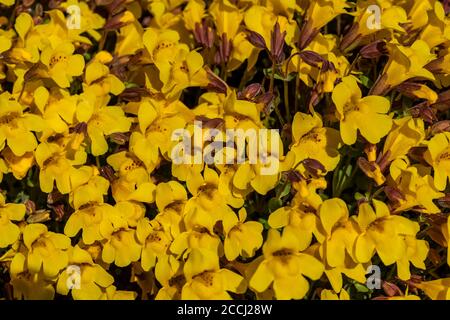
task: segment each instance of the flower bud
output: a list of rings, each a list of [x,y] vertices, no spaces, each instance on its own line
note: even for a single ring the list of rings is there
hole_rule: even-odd
[[[387,55],[388,53],[386,42],[383,40],[379,40],[365,46],[361,49],[359,53],[363,58],[372,59],[378,58],[382,56],[383,55]]]

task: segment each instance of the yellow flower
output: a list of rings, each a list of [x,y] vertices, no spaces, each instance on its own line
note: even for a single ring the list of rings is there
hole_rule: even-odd
[[[22,204],[6,203],[4,195],[0,193],[0,248],[4,248],[12,244],[19,239],[20,231],[19,227],[10,221],[20,221],[24,218],[25,214],[25,206]]]
[[[85,77],[85,83],[89,86],[95,91],[98,96],[103,96],[111,93],[116,96],[123,92],[125,87],[121,80],[114,75],[109,72],[110,71],[107,66],[96,59],[95,59],[86,66]]]
[[[99,172],[97,168],[93,166],[84,166],[72,172],[71,181],[72,190],[69,196],[69,203],[71,203],[74,209],[78,210],[82,206],[89,204],[103,204],[103,196],[106,195],[109,187],[109,181],[99,175]]]
[[[71,42],[64,42],[53,48],[50,46],[45,47],[41,54],[41,61],[47,68],[48,76],[54,80],[59,87],[64,88],[69,87],[73,77],[82,75],[85,64],[83,56],[72,53],[76,50]]]
[[[310,6],[308,6],[305,16],[304,15],[305,23],[301,31],[300,48],[303,49],[308,45],[311,40],[313,40],[321,28],[327,24],[337,16],[346,12],[345,8],[349,7],[345,0],[329,1],[331,0],[314,0],[306,3]]]
[[[147,218],[142,218],[138,223],[136,230],[136,236],[139,242],[143,245],[142,249],[141,258],[141,264],[144,271],[147,271],[154,267],[159,260],[168,253],[168,249],[172,241],[170,236],[156,220],[151,221]]]
[[[16,156],[21,156],[30,151],[34,151],[37,145],[37,141],[32,131],[42,131],[41,118],[38,116],[31,113],[24,113],[23,107],[7,92],[0,93],[0,104],[2,107],[0,111],[0,148],[3,149],[7,145]]]
[[[113,176],[111,186],[113,196],[116,201],[126,201],[131,200],[149,203],[154,202],[154,196],[155,186],[147,172],[148,172],[143,162],[133,154],[130,152],[123,151],[110,155],[107,159],[108,164],[111,165],[114,170],[119,173],[119,179]]]
[[[222,223],[225,237],[224,242],[224,250],[226,258],[230,261],[235,260],[240,254],[244,257],[253,257],[256,250],[260,248],[263,242],[262,235],[263,227],[261,223],[254,221],[249,221],[245,222],[247,215],[245,208],[241,208],[238,213],[238,217],[232,212],[227,212],[223,218]]]
[[[36,161],[40,169],[39,176],[39,182],[42,191],[48,193],[52,191],[54,186],[54,182],[56,182],[56,188],[63,194],[71,192],[70,176],[74,169],[73,165],[80,165],[86,162],[86,154],[83,149],[75,151],[71,150],[67,144],[65,147],[66,141],[58,143],[50,142],[43,142],[37,147],[35,153]],[[72,156],[74,158],[68,158]]]
[[[197,23],[201,23],[202,19],[205,14],[205,2],[202,0],[189,0],[184,10],[183,11],[183,19],[187,30],[195,30],[195,27]],[[211,10],[211,8],[208,9]]]
[[[319,242],[322,243],[321,249],[323,253],[324,258],[329,266],[334,267],[345,267],[348,260],[348,257],[355,261],[353,250],[358,234],[354,222],[349,218],[349,214],[347,206],[344,201],[338,198],[332,198],[324,201],[320,207],[319,211],[320,225],[319,233],[317,236]]]
[[[164,230],[168,230],[173,237],[175,237],[179,235],[182,229],[182,216],[187,199],[187,193],[184,187],[176,181],[170,181],[166,183],[159,183],[156,188],[156,204],[159,211],[155,218],[164,228]]]
[[[246,289],[246,284],[243,277],[225,268],[220,268],[218,257],[215,252],[204,249],[196,249],[191,252],[184,266],[184,273],[186,277],[186,284],[183,286],[181,298],[192,300],[204,300],[208,299],[217,300],[227,300],[231,298],[228,291],[236,293],[244,293]]]
[[[433,300],[450,300],[450,278],[443,278],[435,280],[429,281],[425,281],[418,283],[413,284],[418,288],[425,292],[425,294]]]
[[[418,223],[398,215],[391,215],[388,208],[383,202],[373,199],[373,208],[368,202],[362,203],[359,207],[359,211],[358,215],[355,219],[361,229],[361,233],[356,240],[355,253],[356,257],[360,262],[364,263],[369,261],[376,251],[384,265],[389,265],[395,262],[397,263],[398,274],[401,279],[406,280],[410,278],[409,267],[409,260],[413,263],[416,268],[425,269],[424,260],[426,259],[428,251],[428,244],[423,240],[418,240],[414,238],[420,228]]]
[[[95,29],[101,29],[104,25],[105,19],[90,9],[88,4],[84,2],[76,0],[68,0],[65,2],[61,3],[61,7],[66,9],[71,6],[75,5],[75,6],[79,7],[80,13],[80,24],[79,29],[72,29],[68,32],[75,32],[79,34],[86,32],[91,36],[97,41],[99,41],[102,35]]]
[[[332,290],[325,289],[321,291],[320,296],[321,300],[350,300],[350,297],[347,291],[344,289],[337,293]]]
[[[181,294],[182,288],[186,282],[186,280],[182,268],[183,264],[172,255],[166,255],[161,258],[155,268],[155,276],[158,281],[161,285],[161,288],[156,295],[155,300],[178,300],[181,298]]]
[[[450,27],[448,18],[446,16],[443,5],[440,2],[436,1],[434,3],[434,9],[427,11],[428,18],[428,22],[422,30],[418,38],[426,42],[431,49],[449,40],[450,38]]]
[[[68,255],[67,251],[70,247],[70,239],[65,235],[48,231],[47,226],[40,224],[28,224],[23,230],[23,241],[28,251],[26,258],[26,263],[28,270],[32,273],[38,273],[42,270],[46,278],[54,278],[59,272],[67,266],[68,262]]]
[[[294,203],[290,206],[282,207],[271,213],[268,219],[268,223],[270,227],[275,229],[284,228],[284,230],[290,230],[298,239],[299,247],[307,247],[311,243],[313,235],[317,227],[317,218],[315,214],[310,212],[305,212]]]
[[[430,168],[420,165],[411,165],[407,157],[400,157],[392,162],[390,169],[390,175],[394,181],[388,183],[390,186],[398,189],[402,195],[398,201],[394,208],[395,212],[399,212],[408,210],[412,208],[420,212],[429,213],[437,213],[441,211],[432,200],[445,196],[444,193],[438,191],[432,178]]]
[[[122,108],[118,106],[106,106],[107,101],[97,98],[95,92],[92,90],[85,90],[77,107],[76,114],[78,121],[87,123],[87,133],[91,141],[91,151],[94,156],[103,155],[108,149],[108,145],[104,136],[114,133],[123,132],[127,132],[131,125],[131,121],[126,117]]]
[[[437,134],[426,143],[428,148],[424,156],[427,162],[433,167],[434,173],[434,184],[439,191],[443,191],[446,187],[448,180],[450,177],[450,132],[445,132]]]
[[[430,80],[435,80],[434,75],[423,67],[435,58],[434,54],[430,53],[430,49],[426,42],[417,39],[409,48],[395,43],[389,43],[387,46],[389,53],[389,59],[382,72],[370,91],[374,95],[384,95],[393,88],[407,80],[413,78],[418,77]]]
[[[13,290],[13,295],[14,299],[35,300],[53,300],[55,295],[54,285],[53,285],[52,281],[45,278],[42,272],[32,274],[26,273],[22,273],[12,276],[11,283]]]
[[[124,267],[133,262],[138,261],[141,255],[141,247],[136,238],[136,230],[129,228],[124,220],[119,226],[114,226],[114,229],[105,234],[106,241],[103,245],[102,254],[102,260],[107,263],[115,263],[119,267]]]
[[[58,294],[67,295],[71,291],[74,300],[99,300],[106,289],[108,287],[113,284],[114,278],[99,265],[94,263],[90,254],[86,251],[82,249],[77,245],[69,251],[69,267],[59,275],[56,288]]]
[[[205,86],[209,83],[205,69],[203,67],[203,59],[201,54],[195,51],[190,51],[183,48],[178,50],[173,62],[169,60],[160,61],[157,66],[160,72],[160,79],[163,84],[162,91],[168,98],[174,98],[179,97],[181,91],[188,87]]]
[[[291,149],[295,154],[295,165],[299,164],[302,161],[309,158],[319,161],[324,167],[328,171],[335,169],[340,159],[338,148],[340,147],[341,141],[338,131],[332,128],[323,127],[322,120],[318,114],[310,115],[302,113],[296,113],[292,125],[292,130],[293,142],[291,145]],[[296,167],[299,169],[303,167],[303,165]],[[304,172],[304,169],[299,171]]]
[[[290,299],[300,299],[304,297],[309,289],[309,284],[304,275],[313,280],[319,279],[323,272],[324,268],[322,263],[312,256],[301,252],[306,247],[300,247],[296,236],[289,230],[285,230],[281,235],[276,229],[270,229],[268,233],[268,237],[263,247],[263,255],[261,262],[258,266],[249,283],[250,288],[258,292],[264,292],[272,284],[276,298],[281,300]]]
[[[386,139],[383,150],[383,154],[387,154],[389,152],[388,158],[385,160],[389,162],[407,154],[411,147],[419,145],[425,138],[424,121],[420,118],[412,118],[410,115],[402,118],[393,120],[393,126]]]
[[[236,35],[238,31],[240,24],[243,19],[243,14],[231,1],[227,0],[214,0],[208,10],[212,17],[213,17],[218,34],[221,38],[225,34],[227,39],[233,39]]]
[[[113,228],[113,223],[117,223],[119,214],[116,208],[108,204],[95,204],[82,207],[73,212],[66,223],[64,230],[65,234],[70,237],[75,237],[81,228],[82,232],[82,238],[84,243],[89,245],[96,241],[104,239],[110,233]]]
[[[389,100],[383,97],[373,95],[362,98],[361,91],[357,84],[356,79],[352,76],[342,78],[342,82],[337,85],[333,91],[332,98],[336,106],[336,112],[337,116],[340,121],[340,131],[342,139],[345,144],[351,145],[356,142],[357,134],[358,129],[362,136],[368,141],[373,144],[377,143],[390,131],[392,124],[391,116],[385,114],[390,110]]]

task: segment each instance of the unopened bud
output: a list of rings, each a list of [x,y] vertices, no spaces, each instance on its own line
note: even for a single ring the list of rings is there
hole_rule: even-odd
[[[262,49],[267,49],[267,46],[264,38],[259,34],[253,31],[249,30],[248,31],[247,36],[247,40],[257,48]]]
[[[364,46],[360,51],[360,54],[363,58],[372,59],[378,58],[384,55],[388,54],[386,43],[384,40],[379,40]]]
[[[326,170],[325,168],[318,160],[310,158],[309,158],[302,160],[302,163],[305,168],[309,173],[315,177],[319,177],[320,176],[327,171]]]
[[[106,166],[102,166],[99,170],[100,171],[100,175],[109,181],[110,183],[114,181],[116,178],[114,170],[110,165],[104,165]]]

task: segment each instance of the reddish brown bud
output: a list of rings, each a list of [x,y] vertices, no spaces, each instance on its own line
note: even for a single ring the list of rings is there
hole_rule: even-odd
[[[239,92],[238,93],[237,97],[239,98],[237,99],[247,100],[253,101],[261,92],[262,90],[262,86],[258,83],[253,83],[246,87],[243,91]]]
[[[312,28],[312,24],[307,21],[306,21],[301,30],[300,34],[299,49],[302,50],[308,46],[309,44],[315,37],[319,32],[318,28],[317,30]]]
[[[447,195],[443,197],[439,199],[438,198],[438,203],[441,207],[446,208],[450,208],[450,194],[445,194]]]
[[[220,41],[218,50],[215,55],[214,58],[216,64],[226,64],[228,61],[230,57],[232,48],[232,41],[228,39],[226,34],[224,33],[221,38],[221,41]]]
[[[372,59],[378,58],[384,55],[388,54],[386,43],[384,40],[379,40],[362,47],[359,53],[363,58]]]
[[[212,47],[214,43],[215,34],[213,29],[207,25],[205,20],[203,20],[202,23],[196,23],[195,28],[193,31],[194,37],[197,43],[201,45],[206,48],[212,48]]]
[[[446,132],[450,132],[450,120],[443,120],[436,123],[431,126],[431,135],[434,135],[438,133]]]
[[[200,121],[202,122],[202,126],[206,128],[218,128],[224,125],[224,120],[221,118],[213,118],[211,119],[204,116],[196,116],[195,119],[196,121]]]
[[[437,121],[438,120],[436,116],[436,110],[429,106],[426,101],[424,102],[419,104],[415,106],[410,109],[411,115],[416,118],[420,117],[421,118],[426,122],[431,124]]]
[[[111,141],[119,145],[125,145],[129,140],[131,134],[129,133],[113,133],[109,136]]]
[[[405,200],[405,197],[402,192],[398,189],[394,187],[390,186],[385,186],[383,190],[387,197],[391,202],[397,203],[401,200]]]
[[[317,160],[311,158],[307,158],[302,161],[302,163],[305,168],[309,173],[315,177],[318,177],[325,173],[326,171],[325,167]]]
[[[356,46],[357,45],[361,37],[361,33],[358,33],[359,29],[359,24],[355,22],[345,35],[342,40],[339,47],[341,51],[345,51],[347,48]]]
[[[271,49],[270,51],[272,56],[275,60],[277,63],[281,63],[284,59],[284,43],[286,34],[286,30],[282,33],[281,34],[280,26],[278,22],[277,21],[271,34]]]
[[[209,82],[207,86],[208,89],[216,92],[226,94],[228,89],[228,85],[219,77],[207,67],[206,66],[207,75]]]
[[[31,215],[29,214],[33,214],[36,210],[36,206],[35,203],[31,200],[26,200],[24,204],[26,209],[26,214]]]
[[[320,68],[321,66],[326,60],[321,56],[317,53],[313,51],[306,50],[299,53],[300,58],[306,63],[310,65],[315,67]]]
[[[383,281],[382,284],[383,291],[384,291],[386,295],[390,297],[399,295],[403,295],[403,294],[399,287],[393,283],[385,281]]]
[[[290,181],[293,182],[298,182],[304,180],[306,180],[306,178],[302,176],[302,174],[295,170],[289,170],[284,173],[285,178]]]
[[[262,49],[267,49],[267,44],[266,46],[265,40],[261,35],[253,31],[249,30],[247,32],[247,40],[256,47]]]
[[[64,205],[62,204],[57,205],[52,207],[55,216],[55,220],[58,221],[62,221],[65,215]]]
[[[119,96],[119,98],[125,101],[133,102],[137,102],[142,100],[143,97],[146,97],[151,96],[150,92],[145,88],[126,88]]]
[[[47,204],[52,205],[62,200],[64,196],[58,191],[53,191],[49,193],[47,197]]]
[[[116,178],[114,170],[110,165],[104,165],[106,166],[102,166],[99,170],[100,171],[100,175],[109,181],[110,183],[114,181]]]

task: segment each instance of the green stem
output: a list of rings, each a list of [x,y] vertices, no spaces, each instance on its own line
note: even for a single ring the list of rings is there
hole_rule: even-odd
[[[291,118],[289,102],[289,83],[286,81],[283,82],[284,94],[284,102],[287,121],[289,123],[291,122]]]

